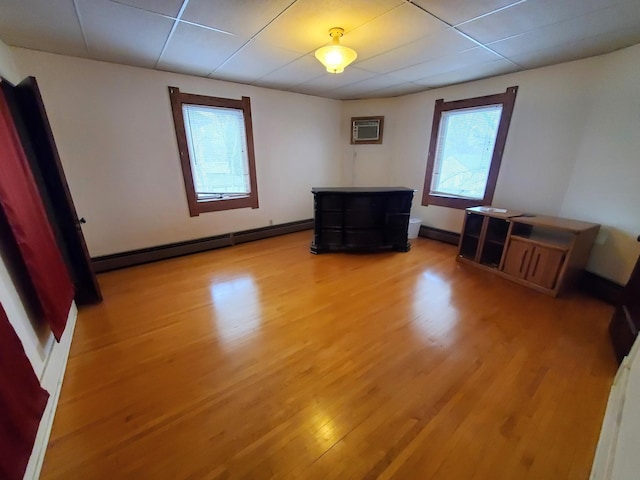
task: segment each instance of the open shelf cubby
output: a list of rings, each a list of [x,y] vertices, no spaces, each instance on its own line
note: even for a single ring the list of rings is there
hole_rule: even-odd
[[[555,296],[579,280],[588,259],[590,250],[600,225],[576,220],[529,214],[493,207],[472,207],[467,209],[460,241],[458,260],[486,269],[506,278],[544,293]]]

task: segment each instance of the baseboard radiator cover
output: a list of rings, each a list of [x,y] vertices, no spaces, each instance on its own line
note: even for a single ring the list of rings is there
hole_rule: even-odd
[[[302,220],[241,231],[187,241],[163,245],[91,258],[95,272],[99,273],[142,264],[210,250],[301,231],[313,229],[313,219]]]

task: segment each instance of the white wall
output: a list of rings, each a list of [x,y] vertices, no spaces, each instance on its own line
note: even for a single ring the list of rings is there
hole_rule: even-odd
[[[621,284],[626,282],[638,254],[635,238],[640,231],[637,209],[640,204],[638,183],[640,163],[636,152],[640,151],[638,117],[640,45],[613,54],[437,89],[393,99],[349,101],[343,103],[342,122],[347,132],[350,116],[385,115],[385,134],[383,146],[349,146],[343,140],[343,183],[352,185],[352,178],[363,179],[357,185],[400,185],[417,189],[412,214],[422,219],[425,225],[456,232],[461,230],[464,211],[436,206],[421,207],[424,178],[435,100],[443,98],[447,101],[502,92],[509,86],[519,86],[514,112],[492,204],[534,213],[564,216],[601,223],[610,234],[607,243],[595,247],[588,269]],[[348,170],[355,152],[358,159],[355,172]]]
[[[78,214],[88,219],[83,228],[91,256],[97,256],[259,227],[314,217],[311,187],[339,184],[341,176],[339,116],[342,102],[337,101],[226,82],[19,49],[13,49],[19,68],[38,79]],[[189,216],[168,94],[167,86],[177,86],[184,92],[232,98],[251,97],[258,186],[260,208],[205,213],[193,218]]]
[[[602,67],[594,73],[597,87],[579,146],[576,164],[561,209],[561,214],[568,217],[579,215],[584,219],[603,223],[605,227],[604,243],[595,245],[588,268],[607,278],[624,281],[630,274],[640,253],[640,244],[636,241],[640,228],[640,44],[602,57]]]
[[[358,115],[344,116],[344,106],[341,124],[341,145],[343,146],[342,183],[348,186],[371,186],[390,185],[387,181],[378,180],[390,178],[394,163],[394,139],[396,138],[397,120],[388,114],[395,109],[396,99],[389,99],[381,99],[361,103],[358,109]],[[363,145],[351,145],[351,116],[373,116],[380,115],[380,111],[387,112],[383,128],[383,144]]]
[[[22,78],[18,70],[16,65],[11,51],[9,47],[4,43],[0,39],[0,76],[13,83],[19,82]]]
[[[96,256],[289,221],[312,217],[310,187],[328,185],[402,185],[417,189],[413,212],[427,225],[451,231],[461,230],[464,211],[420,204],[435,99],[452,100],[501,92],[511,85],[520,86],[493,204],[535,213],[566,216],[601,223],[609,236],[595,248],[588,269],[624,285],[639,251],[634,239],[640,229],[633,206],[638,204],[637,173],[637,116],[639,45],[612,54],[395,98],[342,102],[248,86],[55,55],[21,49],[13,49],[19,68],[38,77],[73,195],[80,214],[88,219],[85,231],[91,255]],[[167,92],[168,84],[187,92],[231,97],[252,96],[260,203],[259,210],[241,209],[189,218]],[[352,116],[385,115],[384,144],[351,146],[349,142],[349,121]]]

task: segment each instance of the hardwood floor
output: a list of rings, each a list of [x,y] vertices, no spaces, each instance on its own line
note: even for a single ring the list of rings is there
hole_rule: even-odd
[[[100,275],[105,303],[81,310],[43,472],[43,479],[431,479],[587,479],[616,365],[605,328],[614,308],[576,292],[554,299],[456,262],[456,247],[420,238],[408,253],[310,255],[311,232],[307,231]]]

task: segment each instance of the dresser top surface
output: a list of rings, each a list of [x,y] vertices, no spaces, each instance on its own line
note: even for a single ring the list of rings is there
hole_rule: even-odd
[[[576,220],[550,216],[525,213],[518,211],[487,206],[479,206],[465,209],[469,213],[473,213],[500,218],[514,222],[539,227],[549,228],[577,233],[593,229],[598,229],[601,225],[593,223]]]
[[[493,207],[487,206],[480,206],[476,207],[470,207],[465,210],[470,213],[474,213],[497,218],[504,219],[508,219],[512,217],[517,217],[523,214],[523,212],[519,211]]]
[[[598,229],[601,225],[593,223],[570,219],[540,215],[531,215],[529,216],[522,216],[510,219],[514,222],[537,226],[569,231],[576,233],[593,229]]]
[[[416,190],[405,187],[312,187],[312,193],[338,193],[351,194],[374,193],[413,192]]]

